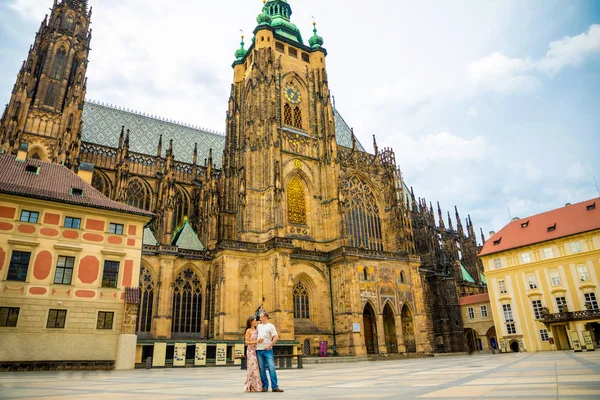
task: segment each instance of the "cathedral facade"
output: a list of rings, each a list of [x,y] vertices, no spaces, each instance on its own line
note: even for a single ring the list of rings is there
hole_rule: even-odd
[[[44,19],[18,75],[11,97],[0,121],[0,141],[4,152],[15,152],[21,143],[28,143],[29,157],[63,164],[76,171],[82,162],[95,164],[92,185],[112,199],[155,213],[145,231],[140,278],[140,301],[137,330],[140,347],[159,342],[239,341],[243,336],[246,319],[260,306],[269,311],[279,332],[282,351],[302,348],[304,354],[316,354],[320,342],[327,341],[333,354],[350,355],[465,351],[464,329],[458,297],[486,291],[472,222],[467,217],[465,230],[456,210],[456,230],[449,215],[447,228],[438,204],[438,221],[425,200],[416,198],[404,183],[392,149],[379,149],[374,139],[372,153],[364,149],[333,104],[328,83],[325,48],[315,26],[307,43],[291,20],[292,8],[286,0],[266,0],[247,50],[243,38],[233,63],[233,80],[227,109],[226,134],[222,135],[132,111],[85,100],[91,13],[86,0],[55,0],[50,16]]]

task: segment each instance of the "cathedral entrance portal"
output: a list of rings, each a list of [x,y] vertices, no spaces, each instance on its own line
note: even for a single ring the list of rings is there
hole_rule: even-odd
[[[375,354],[377,347],[377,334],[376,321],[375,314],[373,309],[369,303],[367,303],[364,309],[363,316],[364,335],[366,350],[367,348],[367,354]]]
[[[405,304],[402,309],[401,317],[402,323],[402,329],[405,347],[407,353],[416,353],[416,348],[414,332],[414,325],[412,313],[407,305]]]
[[[388,353],[398,353],[398,350],[396,332],[395,319],[393,311],[389,303],[388,302],[384,308],[383,316],[384,326],[385,340]]]

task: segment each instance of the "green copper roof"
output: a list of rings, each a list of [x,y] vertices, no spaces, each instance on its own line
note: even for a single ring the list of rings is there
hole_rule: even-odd
[[[485,277],[481,272],[480,274],[480,278],[481,282],[485,285],[487,285],[487,281]]]
[[[154,246],[158,244],[158,243],[151,229],[147,227],[144,229],[143,236],[143,245],[147,245]]]
[[[152,116],[117,108],[86,100],[84,107],[82,119],[83,123],[82,134],[82,141],[109,147],[114,149],[118,146],[121,129],[123,125],[130,130],[130,152],[156,156],[159,137],[163,135],[163,153],[166,149],[169,140],[173,138],[174,156],[177,161],[188,163],[192,163],[194,146],[197,142],[198,150],[198,163],[204,166],[204,159],[208,158],[209,150],[213,149],[213,162],[219,169],[222,165],[222,157],[225,146],[225,136],[223,135]],[[348,148],[352,148],[352,133],[350,128],[338,111],[334,108],[334,118],[337,144]],[[357,139],[356,145],[358,150],[365,152],[364,148]],[[116,157],[116,151],[107,149],[108,154]]]
[[[172,244],[182,249],[202,251],[206,249],[205,248],[198,238],[197,235],[189,223],[186,216],[184,225],[180,229],[176,231],[173,237]]]
[[[475,283],[474,279],[472,277],[468,272],[465,267],[461,264],[462,277],[463,279],[464,280],[471,283]]]
[[[242,61],[246,53],[246,51],[244,47],[244,36],[241,37],[240,49],[239,49],[235,52],[235,56],[237,61]]]
[[[261,13],[257,18],[258,25],[269,25],[275,29],[275,33],[281,36],[297,42],[303,44],[302,36],[298,28],[290,20],[292,13],[291,7],[286,0],[268,0],[264,5]]]
[[[313,27],[314,25],[313,31],[313,35],[309,40],[309,44],[311,48],[316,49],[317,49],[322,46],[324,42],[322,37],[317,34],[316,22],[313,22]]]

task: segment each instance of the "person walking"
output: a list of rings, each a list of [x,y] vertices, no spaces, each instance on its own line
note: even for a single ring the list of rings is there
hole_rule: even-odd
[[[257,344],[262,343],[264,339],[259,339],[257,329],[258,321],[254,315],[248,319],[246,324],[245,341],[247,348],[246,360],[247,362],[247,368],[246,379],[244,387],[245,392],[258,392],[262,391],[262,387],[256,351]]]
[[[263,338],[263,342],[257,344],[257,355],[260,372],[260,376],[262,383],[262,391],[267,393],[269,386],[266,370],[268,367],[272,392],[284,392],[278,386],[277,376],[272,348],[278,340],[278,335],[275,326],[269,322],[269,316],[267,312],[262,312],[260,315],[261,324],[257,326],[258,336],[259,340]]]

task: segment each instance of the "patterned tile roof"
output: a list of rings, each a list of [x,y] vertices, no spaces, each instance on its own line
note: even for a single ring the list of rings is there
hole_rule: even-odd
[[[141,215],[151,217],[153,213],[111,200],[63,165],[43,162],[39,160],[29,159],[19,162],[14,155],[0,153],[0,193],[9,194],[83,206]],[[82,191],[81,195],[73,194],[73,189],[78,189]]]
[[[225,135],[140,113],[113,107],[92,101],[86,100],[83,111],[82,141],[113,147],[117,147],[122,125],[130,130],[130,151],[150,155],[156,155],[160,135],[163,134],[163,153],[167,149],[169,140],[173,139],[173,143],[175,159],[182,162],[192,163],[194,144],[198,144],[198,163],[202,166],[209,153],[209,149],[213,149],[213,161],[219,169],[222,164],[222,156],[225,145]],[[337,144],[348,148],[352,148],[352,135],[351,130],[337,110],[334,111]],[[361,151],[365,151],[364,147],[357,141],[357,148]]]
[[[156,246],[158,243],[152,231],[149,227],[146,227],[143,232],[143,245],[145,245]]]
[[[205,248],[198,238],[197,235],[187,220],[185,223],[175,234],[171,245],[175,245],[182,249],[202,251],[206,249]]]

